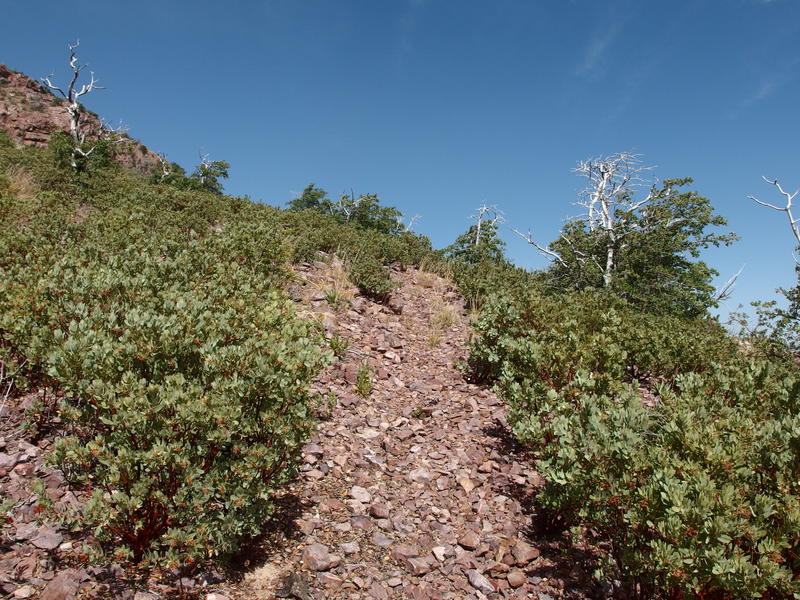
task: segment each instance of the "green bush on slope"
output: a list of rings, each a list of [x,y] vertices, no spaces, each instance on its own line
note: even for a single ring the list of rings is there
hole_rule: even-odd
[[[627,593],[647,597],[773,597],[800,594],[797,533],[800,529],[800,378],[794,365],[746,358],[714,322],[643,315],[605,294],[588,292],[551,298],[534,293],[516,298],[496,297],[485,306],[476,327],[478,335],[472,349],[472,363],[486,379],[496,379],[498,390],[510,406],[509,421],[516,435],[535,450],[538,468],[548,482],[538,498],[544,508],[575,526],[582,526],[608,549],[609,576],[622,580]]]
[[[331,355],[317,329],[297,318],[282,289],[290,276],[286,262],[324,250],[359,258],[366,286],[379,296],[388,279],[385,263],[418,261],[431,250],[428,241],[413,235],[391,235],[339,223],[326,215],[295,214],[242,199],[146,180],[112,165],[96,165],[78,175],[54,166],[48,153],[0,143],[0,220],[4,233],[0,238],[0,358],[21,374],[15,379],[20,389],[46,387],[56,400],[68,434],[58,440],[52,458],[92,498],[77,516],[80,525],[93,528],[107,549],[133,560],[180,562],[233,551],[244,537],[256,533],[270,513],[270,495],[289,478],[313,421],[307,389],[312,377]],[[11,174],[21,168],[32,180],[33,193],[18,194]],[[38,422],[45,425],[50,414],[44,406]]]

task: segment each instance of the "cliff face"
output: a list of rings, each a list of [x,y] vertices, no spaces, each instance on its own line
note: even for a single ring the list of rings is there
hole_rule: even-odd
[[[69,121],[64,100],[56,96],[41,84],[25,75],[0,64],[0,130],[4,131],[18,144],[46,147],[54,128],[69,131]],[[144,173],[149,172],[158,162],[157,155],[143,144],[131,139],[129,143],[119,146],[116,158],[124,167]],[[89,132],[89,137],[100,132],[103,127],[99,117],[93,113],[87,111],[84,115],[84,122]]]

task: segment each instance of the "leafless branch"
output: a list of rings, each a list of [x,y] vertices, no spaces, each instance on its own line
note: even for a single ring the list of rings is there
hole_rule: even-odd
[[[74,170],[78,170],[78,157],[88,157],[96,148],[84,149],[87,133],[82,126],[81,120],[82,110],[79,99],[83,96],[97,89],[105,89],[97,84],[94,73],[90,71],[90,79],[88,83],[83,84],[76,91],[76,85],[85,65],[79,65],[76,50],[81,42],[77,41],[68,45],[70,55],[69,64],[72,74],[66,92],[61,87],[53,84],[50,76],[41,79],[47,88],[61,95],[67,103],[66,109],[69,117],[70,125],[70,133],[72,140],[72,166]]]
[[[411,232],[415,223],[420,219],[422,215],[416,214],[408,220],[408,224],[404,223],[401,217],[398,217],[398,221],[401,226],[405,232]]]
[[[714,300],[718,302],[724,301],[730,298],[732,292],[739,277],[742,273],[746,265],[742,265],[742,267],[732,276],[726,281],[726,283],[717,290],[714,296]]]
[[[478,246],[480,242],[484,225],[485,224],[492,226],[505,222],[505,218],[496,205],[487,205],[484,203],[476,209],[476,213],[467,218],[474,219],[476,223],[474,246]]]
[[[796,196],[800,193],[800,189],[792,193],[785,191],[777,179],[771,180],[766,177],[762,176],[762,179],[767,183],[774,186],[785,199],[785,206],[781,207],[760,200],[751,194],[748,198],[761,205],[777,211],[786,213],[790,226],[792,232],[799,245],[800,243],[800,227],[798,227],[798,219],[793,216],[793,202]],[[798,262],[796,257],[794,262]]]
[[[512,227],[512,231],[528,243],[536,248],[539,252],[556,260],[564,266],[566,267],[567,263],[563,259],[558,253],[540,245],[533,238],[530,229],[527,234],[520,231]]]

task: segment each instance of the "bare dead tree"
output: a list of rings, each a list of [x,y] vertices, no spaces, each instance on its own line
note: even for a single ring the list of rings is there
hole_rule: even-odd
[[[167,159],[166,154],[162,153],[158,153],[156,156],[160,166],[161,170],[161,175],[159,181],[162,182],[169,177],[172,173],[172,167],[171,163]]]
[[[200,161],[197,170],[198,175],[201,185],[205,186],[208,181],[208,174],[212,164],[209,153],[198,152]]]
[[[494,226],[505,221],[501,211],[494,205],[487,205],[484,203],[476,209],[476,213],[467,218],[476,220],[475,233],[473,245],[477,247],[479,246],[483,230],[486,224],[490,226]]]
[[[785,199],[785,205],[781,207],[773,204],[761,201],[757,197],[750,195],[749,198],[758,204],[786,214],[792,233],[800,246],[800,228],[798,225],[798,219],[793,216],[793,201],[800,191],[800,188],[793,193],[785,191],[777,179],[771,180],[762,176],[762,179],[767,183],[774,186]],[[796,263],[800,264],[796,256],[792,254]]]
[[[337,208],[341,211],[345,218],[346,223],[350,221],[353,215],[353,213],[358,207],[362,199],[356,200],[352,188],[350,194],[342,193],[339,200],[336,203]]]
[[[587,186],[579,192],[579,200],[576,205],[582,207],[583,212],[571,220],[584,221],[588,230],[603,232],[605,239],[605,256],[602,264],[595,258],[578,251],[567,236],[562,237],[573,250],[578,261],[591,260],[601,270],[604,287],[610,287],[616,264],[616,252],[621,240],[630,230],[627,215],[632,214],[659,196],[654,183],[645,181],[644,174],[655,167],[642,165],[639,155],[624,152],[606,156],[602,156],[579,162],[573,172],[588,180]],[[516,229],[511,230],[542,253],[567,267],[566,261],[556,252],[537,243],[530,232],[524,233]],[[633,200],[636,189],[650,185],[650,191],[643,199]]]
[[[414,226],[417,221],[421,219],[421,215],[417,214],[410,218],[407,224],[402,220],[402,216],[397,218],[399,224],[405,232],[412,232]]]
[[[80,42],[76,40],[75,44],[68,44],[70,54],[69,65],[73,73],[66,90],[52,83],[51,77],[45,77],[41,79],[48,89],[61,95],[67,103],[67,109],[70,125],[70,135],[72,139],[72,150],[71,165],[73,169],[77,171],[79,167],[79,158],[87,158],[93,153],[97,146],[85,147],[87,132],[82,123],[82,114],[83,110],[79,99],[97,89],[105,89],[98,85],[93,72],[90,72],[90,81],[77,87],[78,80],[86,65],[79,64],[76,52]]]
[[[542,254],[555,260],[566,267],[568,265],[559,254],[541,245],[534,240],[531,230],[528,230],[526,234],[516,228],[512,228],[512,231],[535,248]]]

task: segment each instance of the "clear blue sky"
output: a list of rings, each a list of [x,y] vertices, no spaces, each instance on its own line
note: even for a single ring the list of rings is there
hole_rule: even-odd
[[[107,88],[87,98],[86,105],[111,121],[124,120],[133,136],[190,169],[201,150],[233,164],[226,191],[281,205],[312,181],[330,192],[378,193],[382,202],[423,217],[415,228],[443,247],[468,226],[466,218],[482,201],[499,205],[511,225],[532,230],[542,242],[552,241],[569,214],[581,183],[570,171],[579,159],[621,151],[641,152],[660,178],[689,176],[743,239],[733,246],[704,256],[725,278],[747,263],[735,295],[722,312],[753,299],[772,297],[774,288],[794,284],[793,239],[783,216],[751,204],[748,193],[779,201],[760,176],[777,177],[794,191],[800,184],[800,0],[675,0],[671,1],[579,0],[398,0],[152,1],[122,2],[37,0],[4,2],[0,60],[36,78],[53,72],[63,81],[67,42],[80,37],[80,54]],[[506,230],[510,256],[520,265],[538,269],[547,262]]]

